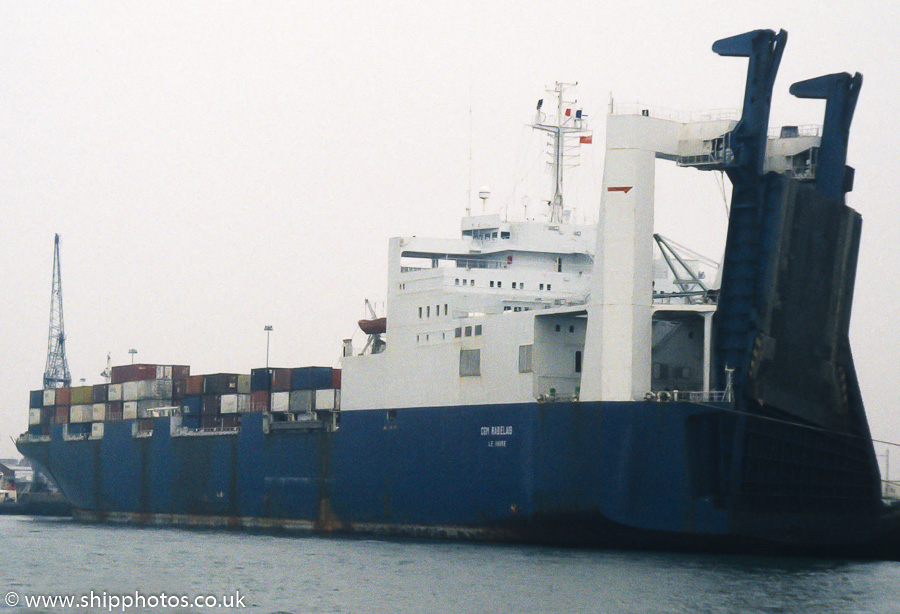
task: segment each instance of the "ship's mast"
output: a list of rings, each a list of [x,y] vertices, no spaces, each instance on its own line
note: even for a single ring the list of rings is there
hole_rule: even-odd
[[[551,168],[554,182],[552,199],[549,203],[551,211],[550,216],[550,223],[563,223],[564,219],[563,182],[566,157],[574,155],[573,153],[566,154],[566,137],[579,137],[577,143],[590,143],[590,133],[587,129],[584,121],[586,117],[581,110],[574,110],[577,100],[565,100],[565,94],[567,89],[577,86],[577,82],[573,83],[556,82],[554,88],[546,90],[548,94],[555,96],[557,101],[557,111],[555,123],[546,123],[546,116],[540,112],[544,99],[539,100],[537,106],[537,114],[532,128],[549,133],[551,140]]]
[[[53,276],[51,302],[50,325],[49,329],[47,361],[44,376],[44,389],[67,387],[71,384],[71,377],[68,366],[65,349],[65,335],[64,331],[60,263],[59,241],[60,237],[56,233],[54,245]]]

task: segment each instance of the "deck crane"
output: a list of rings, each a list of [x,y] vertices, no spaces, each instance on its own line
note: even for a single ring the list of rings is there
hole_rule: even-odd
[[[60,236],[56,233],[54,244],[53,277],[47,359],[44,376],[44,389],[67,387],[71,385],[71,377],[67,361],[65,349],[65,338],[63,318],[63,311],[59,248]]]

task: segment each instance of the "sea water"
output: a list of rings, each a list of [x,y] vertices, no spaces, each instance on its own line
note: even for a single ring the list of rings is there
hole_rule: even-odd
[[[672,613],[900,613],[900,562],[762,557],[565,549],[511,545],[263,534],[245,532],[82,524],[69,519],[0,517],[0,612],[115,612],[392,613],[529,612]],[[72,606],[50,599],[74,598]]]

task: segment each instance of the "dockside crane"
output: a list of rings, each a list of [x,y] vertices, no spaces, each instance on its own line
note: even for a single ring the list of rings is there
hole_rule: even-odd
[[[44,389],[67,387],[71,385],[71,377],[66,357],[64,328],[59,246],[60,236],[56,233],[54,244],[53,275],[47,359],[44,376]]]

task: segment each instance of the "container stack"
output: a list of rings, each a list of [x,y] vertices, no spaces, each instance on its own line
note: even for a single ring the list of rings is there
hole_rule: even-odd
[[[276,369],[272,368],[254,369],[251,373],[251,405],[255,411],[270,411],[275,420],[290,421],[314,418],[319,411],[334,412],[340,408],[340,392],[341,370],[328,367],[301,367],[292,369]]]
[[[251,410],[251,379],[249,375],[221,373],[188,377],[184,385],[184,395],[180,402],[182,413],[182,426],[194,429],[236,428],[240,426],[240,415]]]
[[[162,407],[173,407],[173,382],[187,379],[190,371],[189,366],[136,364],[114,367],[111,371],[111,383],[95,385],[31,391],[29,418],[29,434],[49,436],[50,424],[68,424],[69,436],[88,435],[101,438],[104,431],[103,426],[105,422],[129,419],[139,420],[146,429],[152,429],[152,410]]]
[[[29,433],[36,436],[49,436],[51,424],[68,424],[68,435],[90,435],[101,438],[107,421],[137,420],[139,431],[151,431],[154,418],[161,408],[180,407],[182,426],[192,429],[232,429],[240,427],[242,414],[249,412],[271,412],[276,421],[326,420],[340,409],[341,370],[328,367],[272,368],[255,369],[248,375],[225,373],[205,375],[190,375],[190,367],[178,365],[135,364],[112,367],[110,384],[31,391],[29,407]]]

